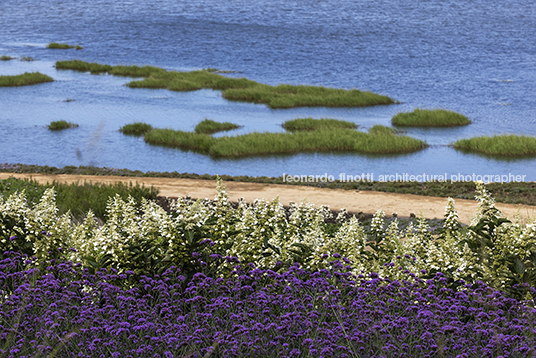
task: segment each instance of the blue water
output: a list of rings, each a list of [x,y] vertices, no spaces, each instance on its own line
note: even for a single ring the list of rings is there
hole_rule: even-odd
[[[90,165],[140,170],[260,176],[341,174],[374,173],[375,178],[396,173],[446,175],[526,175],[525,180],[536,180],[536,158],[505,159],[460,152],[446,145],[460,138],[508,133],[536,136],[536,7],[534,1],[417,1],[413,0],[360,2],[354,0],[248,1],[185,0],[127,1],[82,0],[58,1],[0,0],[0,55],[34,57],[34,62],[0,61],[0,75],[37,71],[53,76],[56,82],[17,88],[0,88],[0,162],[50,165],[60,167],[67,165]],[[286,120],[301,117],[328,117],[353,121],[363,131],[375,124],[389,125],[392,115],[417,108],[446,108],[465,114],[474,122],[464,128],[408,129],[407,134],[427,141],[430,147],[417,153],[385,156],[348,153],[313,153],[233,159],[214,159],[197,153],[147,145],[142,139],[123,135],[117,130],[125,124],[140,120],[157,126],[191,131],[204,118],[237,123],[244,126],[230,135],[259,131],[282,131],[280,124]],[[205,90],[180,94],[165,90],[129,89],[123,85],[132,79],[55,70],[54,61],[74,58],[108,64],[152,65],[172,70],[190,70],[211,67],[240,72],[232,76],[242,76],[267,84],[291,83],[369,90],[398,99],[403,104],[363,108],[303,108],[272,110],[263,105],[225,101],[219,91]],[[46,130],[46,124],[62,119],[77,123],[81,127],[56,133]],[[44,48],[50,42],[80,44],[84,50],[52,50]]]

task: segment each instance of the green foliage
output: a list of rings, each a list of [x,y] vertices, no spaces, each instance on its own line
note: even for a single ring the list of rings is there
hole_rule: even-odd
[[[300,118],[292,120],[287,121],[282,124],[282,127],[290,131],[310,130],[340,128],[352,129],[356,129],[357,125],[352,122],[326,118],[316,119],[310,118]]]
[[[209,119],[205,119],[196,125],[194,131],[197,133],[201,133],[210,134],[222,131],[227,131],[239,128],[241,126],[228,122],[217,122]]]
[[[33,57],[23,56],[20,59],[20,61],[29,62],[34,61],[34,58]]]
[[[370,128],[368,132],[371,134],[382,134],[386,135],[391,134],[395,134],[395,130],[392,128],[381,125],[374,125],[374,126]]]
[[[140,136],[151,130],[152,130],[152,125],[141,122],[135,122],[135,123],[124,125],[124,126],[120,128],[120,131],[125,134],[130,135]]]
[[[51,122],[48,126],[48,129],[53,130],[63,130],[65,129],[78,127],[79,125],[74,123],[68,122],[64,120],[59,120],[61,121],[55,121]]]
[[[217,140],[217,139],[207,134],[200,134],[191,132],[177,131],[170,129],[154,129],[144,135],[144,140],[151,144],[158,145],[181,148],[182,149],[187,149],[198,150],[202,152],[208,152],[210,148]]]
[[[452,198],[447,203],[443,230],[433,235],[427,221],[422,218],[402,229],[397,219],[387,223],[383,211],[378,211],[367,228],[355,218],[339,218],[337,227],[326,228],[326,221],[334,219],[328,207],[316,207],[309,203],[291,204],[287,212],[277,198],[270,202],[258,200],[249,205],[242,201],[234,208],[223,185],[219,180],[216,195],[213,201],[193,201],[182,197],[170,204],[171,212],[167,212],[153,202],[143,199],[140,208],[133,196],[123,199],[118,194],[108,199],[106,210],[106,222],[99,224],[91,211],[83,221],[72,221],[69,212],[60,216],[53,189],[46,189],[38,203],[32,206],[28,205],[23,192],[0,198],[0,251],[17,250],[45,259],[59,248],[74,248],[68,258],[79,262],[95,271],[103,267],[117,268],[120,272],[131,270],[140,275],[155,275],[172,266],[181,267],[186,274],[192,274],[199,265],[211,265],[210,269],[224,276],[228,274],[229,263],[218,259],[228,255],[244,263],[253,263],[255,267],[275,269],[288,266],[296,262],[311,270],[330,268],[326,257],[337,254],[343,257],[354,273],[373,272],[392,279],[400,279],[407,276],[407,270],[423,278],[442,271],[452,287],[480,280],[518,299],[533,299],[530,289],[536,286],[536,221],[525,225],[503,219],[490,194],[483,186],[478,186],[479,209],[471,226],[467,228],[460,227]]]
[[[5,86],[11,87],[12,86],[22,86],[48,82],[52,82],[55,80],[49,76],[42,74],[38,72],[34,72],[30,73],[26,72],[24,74],[18,75],[8,76],[10,75],[4,75],[0,76],[0,87]]]
[[[464,115],[452,111],[441,109],[427,110],[418,108],[411,112],[401,112],[392,117],[392,124],[396,126],[428,127],[443,127],[469,125],[472,122]]]
[[[164,88],[175,91],[192,91],[204,88],[218,90],[223,90],[222,96],[230,100],[263,103],[272,108],[285,108],[305,106],[354,107],[396,103],[393,99],[370,92],[363,92],[356,89],[348,90],[309,86],[302,86],[286,85],[272,86],[261,84],[245,78],[237,78],[225,77],[215,72],[224,73],[211,68],[202,70],[187,72],[167,71],[163,69],[150,66],[141,67],[135,66],[117,66],[103,65],[96,63],[90,63],[79,60],[56,61],[56,69],[68,69],[93,73],[107,73],[115,75],[137,77],[144,77],[143,80],[134,81],[127,84],[130,88]]]
[[[394,100],[388,97],[370,92],[364,92],[357,89],[347,90],[322,87],[308,86],[299,86],[283,84],[278,86],[261,85],[245,88],[225,89],[222,94],[223,97],[229,100],[241,101],[259,103],[263,103],[267,105],[271,108],[311,107],[315,106],[330,107],[356,107],[391,104],[396,103]]]
[[[86,182],[69,184],[53,182],[52,184],[40,185],[36,180],[8,178],[10,179],[0,180],[0,196],[6,198],[18,192],[24,192],[29,207],[33,208],[44,194],[45,190],[49,188],[54,188],[56,193],[56,204],[59,214],[71,213],[77,217],[82,217],[90,210],[99,220],[105,220],[106,204],[108,198],[117,195],[124,199],[131,196],[135,199],[136,203],[140,204],[142,199],[154,200],[158,194],[158,190],[152,187],[148,188],[138,185],[118,183],[113,184],[91,183]]]
[[[493,155],[510,156],[519,156],[536,155],[536,138],[528,136],[508,135],[496,135],[492,137],[488,136],[483,136],[467,139],[462,139],[457,141],[453,144],[455,148],[465,150]]]
[[[15,59],[15,58],[10,56],[4,55],[3,54],[0,58],[1,61],[7,61]]]
[[[186,149],[192,149],[216,157],[237,157],[257,155],[293,153],[312,151],[346,151],[364,153],[400,153],[417,151],[425,147],[425,143],[420,140],[405,136],[397,136],[389,134],[371,134],[345,129],[336,128],[311,131],[299,131],[287,133],[252,133],[236,136],[229,136],[214,138],[208,135],[165,129],[156,129],[148,132],[143,139],[150,144],[161,145]]]
[[[75,48],[75,46],[67,45],[69,44],[50,42],[47,46],[47,48],[52,49],[70,49]]]

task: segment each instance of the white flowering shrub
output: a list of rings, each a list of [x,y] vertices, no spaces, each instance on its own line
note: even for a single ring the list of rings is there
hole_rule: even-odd
[[[109,199],[105,223],[100,223],[90,211],[82,222],[72,220],[69,213],[59,217],[55,202],[55,194],[51,188],[46,191],[38,204],[31,208],[26,201],[24,191],[6,198],[0,197],[0,252],[15,250],[43,259],[62,251],[67,258],[95,270],[104,267],[114,267],[121,272],[131,270],[139,274],[157,273],[173,265],[188,271],[215,261],[206,259],[211,255],[215,257],[230,256],[262,268],[272,268],[299,262],[306,268],[314,270],[329,267],[332,258],[342,256],[355,273],[374,272],[393,278],[401,278],[408,270],[425,278],[441,270],[450,282],[482,280],[499,289],[508,290],[514,295],[531,298],[529,287],[536,287],[536,222],[525,224],[504,219],[484,186],[478,185],[479,208],[470,227],[464,227],[459,223],[454,201],[448,198],[441,232],[432,235],[427,221],[421,217],[414,226],[412,222],[403,230],[396,219],[386,225],[385,214],[381,209],[374,216],[367,231],[356,217],[348,218],[345,210],[334,219],[328,207],[317,207],[304,201],[298,204],[292,203],[287,211],[277,198],[271,201],[257,200],[250,205],[241,200],[237,205],[232,204],[223,183],[219,180],[214,200],[191,200],[186,196],[170,203],[171,211],[167,212],[153,202],[144,200],[139,208],[131,197],[125,201],[118,196]],[[221,274],[225,273],[226,263],[214,263]],[[326,219],[339,222],[327,231]]]

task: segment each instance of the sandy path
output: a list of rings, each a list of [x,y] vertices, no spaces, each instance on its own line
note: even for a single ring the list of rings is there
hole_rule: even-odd
[[[325,204],[336,210],[345,207],[349,212],[371,214],[382,208],[388,217],[395,213],[400,217],[409,217],[411,212],[418,216],[421,212],[425,218],[443,218],[447,198],[368,191],[359,191],[298,186],[255,183],[225,182],[232,201],[243,198],[248,202],[258,199],[265,199],[270,200],[278,196],[285,206],[290,202],[299,202],[304,199],[317,205]],[[137,182],[146,186],[153,186],[158,187],[162,196],[176,197],[180,195],[189,195],[193,198],[213,198],[215,194],[216,182],[211,180],[108,176],[70,175],[21,174],[12,173],[0,173],[0,180],[10,177],[25,178],[32,178],[41,183],[45,183],[55,181],[68,183],[88,181],[109,183],[122,182]],[[518,210],[523,218],[536,218],[536,206],[505,204],[497,204],[498,208],[508,217],[512,218]],[[477,204],[474,200],[456,199],[456,206],[461,222],[469,223],[477,208]]]

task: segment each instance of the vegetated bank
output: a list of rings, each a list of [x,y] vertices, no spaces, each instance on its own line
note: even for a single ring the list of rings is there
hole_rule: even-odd
[[[299,131],[283,133],[251,133],[237,136],[213,137],[209,135],[166,129],[154,129],[144,134],[144,140],[151,144],[194,150],[216,157],[240,157],[260,155],[311,152],[343,151],[363,153],[406,153],[420,150],[425,147],[426,142],[410,137],[384,133],[378,134],[338,128],[325,128],[312,131]]]
[[[429,110],[416,108],[413,112],[401,112],[392,117],[392,125],[398,126],[421,127],[440,127],[461,126],[470,124],[472,122],[465,116],[450,110],[440,109]]]
[[[455,148],[474,152],[500,156],[536,156],[536,137],[517,135],[510,134],[512,135],[505,135],[483,136],[466,139],[461,139],[452,144]]]
[[[240,126],[236,124],[228,122],[219,122],[212,120],[208,119],[204,119],[204,120],[197,124],[194,130],[197,133],[211,134],[224,131],[228,131],[240,128]]]
[[[47,46],[48,49],[71,49],[75,48],[77,50],[83,49],[84,48],[78,45],[74,46],[63,43],[59,43],[51,42],[53,43],[49,43]]]
[[[9,56],[5,55],[1,55],[3,56],[0,56],[0,60],[3,61],[7,61],[15,59],[16,58]]]
[[[24,74],[16,75],[4,75],[0,76],[0,87],[8,87],[21,86],[32,85],[40,83],[52,82],[55,80],[47,75],[36,72],[30,72],[32,73],[25,72]]]
[[[312,186],[331,189],[359,190],[441,197],[448,197],[464,199],[473,199],[476,187],[473,181],[451,181],[441,182],[437,181],[421,182],[383,182],[371,180],[321,182],[313,184],[299,181],[295,182],[284,181],[282,177],[250,176],[240,176],[218,175],[225,181],[252,183],[259,183],[304,186]],[[49,166],[45,166],[16,163],[0,163],[0,172],[15,173],[29,173],[87,175],[103,175],[139,177],[183,178],[187,179],[208,180],[217,180],[217,175],[191,173],[142,171],[117,168],[86,166],[67,166],[60,168]],[[499,203],[536,205],[536,182],[496,182],[487,184],[486,187]]]
[[[127,200],[130,196],[138,206],[141,204],[142,199],[155,200],[159,192],[156,188],[130,184],[117,183],[113,184],[94,183],[88,182],[67,184],[63,183],[55,182],[43,185],[32,179],[25,179],[9,178],[0,181],[0,196],[6,199],[17,192],[25,191],[25,196],[31,208],[37,206],[45,191],[50,188],[54,188],[56,195],[55,202],[58,209],[58,214],[62,215],[69,212],[77,218],[84,218],[90,209],[94,215],[101,220],[106,221],[106,209],[109,198],[117,195],[123,200]]]
[[[61,121],[54,121],[52,122],[48,125],[48,129],[53,130],[62,130],[70,128],[74,128],[79,127],[79,125],[75,123],[68,122],[64,120],[59,120]]]
[[[229,100],[262,103],[272,108],[286,108],[306,106],[343,107],[354,107],[393,104],[397,102],[389,97],[356,89],[347,90],[313,86],[300,86],[283,84],[278,86],[265,85],[245,78],[237,78],[227,77],[217,74],[214,69],[187,72],[167,71],[161,68],[150,66],[139,67],[135,66],[112,66],[85,62],[80,60],[56,61],[56,69],[67,69],[88,72],[93,74],[106,73],[120,76],[145,77],[145,79],[128,83],[127,86],[133,88],[160,88],[175,91],[191,91],[205,88],[217,90],[222,90],[222,96]]]

